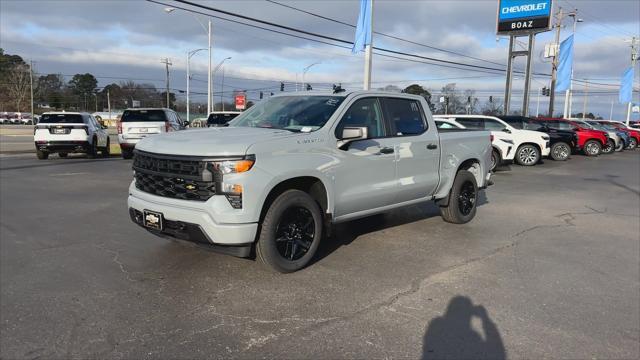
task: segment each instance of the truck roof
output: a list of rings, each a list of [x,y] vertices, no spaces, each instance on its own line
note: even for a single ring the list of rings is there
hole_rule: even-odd
[[[404,93],[394,92],[379,90],[364,90],[344,91],[337,93],[330,91],[316,91],[313,90],[309,91],[287,92],[280,92],[271,97],[290,96],[327,96],[342,97],[346,97],[350,95],[358,95],[365,94],[381,96],[395,96],[417,98],[423,98],[422,96]]]

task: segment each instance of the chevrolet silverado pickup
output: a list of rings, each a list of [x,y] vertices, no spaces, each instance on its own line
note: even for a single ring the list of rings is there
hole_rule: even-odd
[[[244,257],[255,255],[262,262],[281,272],[291,272],[303,268],[312,259],[322,238],[330,233],[333,224],[384,212],[395,208],[431,200],[437,201],[444,221],[460,224],[469,222],[475,216],[479,189],[489,186],[491,146],[489,132],[468,130],[438,131],[425,98],[413,95],[368,91],[353,92],[282,94],[260,102],[231,121],[229,126],[187,130],[148,137],[137,143],[133,160],[134,179],[129,188],[128,207],[132,221],[159,236],[187,240],[227,254]]]

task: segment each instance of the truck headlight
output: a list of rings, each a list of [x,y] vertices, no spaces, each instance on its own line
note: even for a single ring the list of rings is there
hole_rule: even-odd
[[[253,166],[255,162],[255,158],[250,157],[245,159],[235,160],[228,160],[217,162],[213,162],[214,169],[215,169],[224,175],[227,174],[237,173],[241,173],[249,171]]]
[[[543,138],[542,139],[546,141],[546,140],[550,140],[550,137],[545,135],[541,137]]]

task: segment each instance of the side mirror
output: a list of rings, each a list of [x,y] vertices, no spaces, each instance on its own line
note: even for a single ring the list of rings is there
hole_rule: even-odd
[[[573,129],[571,130],[576,131],[580,131],[580,128],[578,127],[573,127]]]
[[[367,127],[345,127],[342,131],[342,135],[338,142],[338,147],[341,148],[346,145],[354,141],[368,139],[368,131]]]
[[[107,128],[108,130],[108,126],[104,125],[101,125],[101,128],[106,130]]]
[[[506,133],[510,134],[513,132],[510,130],[511,129],[505,128],[501,130]]]

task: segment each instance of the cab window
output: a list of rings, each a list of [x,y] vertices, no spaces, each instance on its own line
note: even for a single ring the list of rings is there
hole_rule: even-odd
[[[501,131],[505,128],[504,124],[492,119],[484,119],[484,129],[490,131]]]
[[[390,124],[392,133],[395,136],[408,136],[422,134],[427,128],[420,105],[417,101],[408,99],[392,98],[383,98],[382,101],[385,111],[385,116]]]
[[[364,98],[355,101],[349,108],[340,121],[336,129],[335,134],[337,138],[341,138],[344,127],[366,127],[367,129],[368,138],[377,138],[385,136],[385,132],[381,108],[377,98]]]
[[[456,118],[456,121],[464,126],[468,129],[479,130],[484,130],[484,124],[483,119],[475,118]]]

